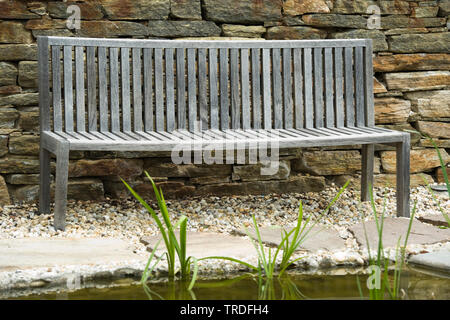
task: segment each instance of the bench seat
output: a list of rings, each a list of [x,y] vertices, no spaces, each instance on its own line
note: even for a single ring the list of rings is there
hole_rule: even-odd
[[[123,151],[171,151],[177,145],[190,145],[196,150],[196,146],[200,149],[207,145],[214,146],[218,148],[226,144],[228,148],[237,149],[248,149],[251,145],[276,142],[280,148],[335,146],[381,143],[393,143],[402,141],[405,133],[378,127],[346,127],[344,128],[275,129],[268,130],[260,129],[245,130],[239,129],[220,130],[216,129],[211,129],[192,133],[186,130],[175,130],[171,132],[142,131],[138,132],[75,132],[71,133],[43,131],[44,139],[53,140],[53,144],[57,144],[63,141],[69,143],[69,150],[100,150]]]

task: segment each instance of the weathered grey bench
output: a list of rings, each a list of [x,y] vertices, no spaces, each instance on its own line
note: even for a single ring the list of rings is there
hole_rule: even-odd
[[[395,145],[397,152],[397,215],[409,217],[409,134],[380,128],[374,126],[374,114],[372,48],[371,40],[256,41],[194,41],[139,40],[39,37],[40,147],[40,213],[50,213],[50,153],[56,154],[55,219],[54,224],[57,229],[64,229],[67,193],[69,150],[148,151],[169,151],[183,143],[199,150],[212,144],[249,148],[252,143],[277,141],[279,148],[362,145],[362,200],[368,200],[370,187],[373,181],[374,144],[383,143]],[[202,136],[192,133],[198,120],[202,125]]]

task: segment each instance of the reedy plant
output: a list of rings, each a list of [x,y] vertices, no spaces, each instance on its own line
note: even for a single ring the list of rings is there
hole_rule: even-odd
[[[122,179],[121,180],[132,194],[146,209],[149,212],[156,223],[160,232],[166,248],[166,252],[164,252],[167,258],[169,279],[173,279],[177,271],[175,268],[177,255],[180,267],[181,280],[187,280],[190,276],[192,263],[194,267],[192,279],[188,288],[190,290],[194,285],[196,280],[198,268],[197,259],[192,256],[187,257],[186,250],[187,217],[183,214],[178,221],[174,224],[171,222],[167,207],[163,194],[162,189],[158,189],[155,183],[146,170],[145,173],[152,185],[154,192],[162,218],[162,222],[157,214],[146,201],[133,190],[133,188]],[[149,270],[153,270],[162,258],[160,257],[154,265],[149,269],[150,264],[154,257],[156,249],[154,249],[147,264],[146,269],[141,280],[147,280],[150,274]],[[175,231],[178,227],[180,228],[179,233],[179,240],[176,238]]]
[[[303,258],[291,259],[294,253],[305,240],[317,222],[310,224],[311,216],[303,223],[303,206],[300,200],[299,208],[299,212],[297,220],[297,224],[292,230],[288,232],[283,228],[281,232],[281,241],[273,253],[273,248],[267,248],[267,254],[256,219],[252,214],[252,219],[256,236],[256,241],[245,226],[246,233],[256,250],[258,258],[258,265],[253,265],[238,259],[222,256],[212,256],[199,259],[199,260],[216,259],[226,260],[238,263],[247,267],[257,273],[260,278],[265,277],[272,280],[275,274],[279,269],[278,276],[281,277],[289,266]],[[347,187],[350,181],[347,181],[327,207],[320,215],[324,215],[338,199]],[[281,263],[279,264],[276,262],[281,252]]]
[[[383,199],[383,209],[379,219],[374,200],[372,188],[369,188],[370,192],[370,201],[377,230],[378,240],[377,252],[375,258],[371,253],[370,245],[365,225],[363,219],[363,224],[369,259],[369,266],[375,266],[380,272],[383,270],[382,275],[376,273],[375,276],[380,276],[378,280],[380,287],[369,287],[369,300],[384,300],[386,296],[393,300],[396,300],[400,298],[400,286],[401,274],[405,265],[406,249],[416,210],[416,201],[414,204],[411,214],[403,246],[400,245],[401,240],[401,236],[399,237],[395,251],[395,257],[394,272],[392,284],[389,275],[389,267],[390,263],[389,258],[385,256],[385,251],[382,240],[383,236],[384,220],[386,209],[386,194]],[[359,278],[357,275],[357,285],[361,298],[363,298],[363,294]]]

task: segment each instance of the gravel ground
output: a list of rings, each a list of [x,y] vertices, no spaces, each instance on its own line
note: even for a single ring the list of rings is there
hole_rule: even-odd
[[[359,192],[351,189],[346,190],[326,214],[321,214],[340,189],[334,185],[319,193],[290,194],[258,196],[206,197],[166,201],[173,220],[184,214],[188,216],[188,230],[195,231],[233,233],[233,231],[252,224],[251,215],[254,214],[260,226],[278,225],[285,226],[294,225],[298,214],[299,200],[303,201],[304,215],[324,226],[336,228],[346,241],[347,250],[340,252],[329,252],[321,251],[310,253],[303,259],[296,263],[297,267],[311,273],[319,273],[332,267],[341,266],[362,267],[369,256],[364,250],[360,250],[353,235],[347,231],[347,227],[360,221],[374,219],[369,203],[359,203]],[[159,233],[157,227],[145,209],[133,199],[117,201],[108,199],[103,202],[72,201],[68,203],[67,224],[65,232],[55,230],[52,225],[53,215],[38,215],[38,208],[36,204],[17,205],[0,207],[0,239],[8,239],[34,237],[109,237],[120,238],[128,241],[136,253],[147,258],[149,254],[139,239]],[[0,272],[0,289],[7,289],[6,293],[0,291],[0,299],[8,296],[21,295],[26,291],[40,290],[49,285],[66,288],[66,284],[74,274],[81,275],[85,278],[101,276],[105,273],[114,274],[124,269],[132,273],[144,269],[143,261],[125,261],[119,264],[91,266],[66,266]],[[425,187],[412,189],[411,199],[417,202],[417,217],[430,214],[441,214],[433,197]],[[201,262],[199,270],[203,276],[213,275],[217,276],[231,274],[242,269],[239,265],[226,261],[206,260]],[[377,210],[381,212],[385,201],[386,216],[396,216],[395,189],[377,189],[373,191]],[[429,246],[409,245],[407,251],[411,254],[445,248],[450,248],[450,243],[438,243]],[[450,213],[450,201],[445,193],[436,193],[442,209]],[[160,264],[157,271],[165,274],[165,264]],[[256,264],[256,257],[248,257],[248,262]],[[306,252],[297,252],[293,258],[303,256]],[[156,203],[152,200],[151,205],[157,209]],[[8,291],[14,287],[20,291]],[[386,255],[394,254],[387,250]]]
[[[201,231],[231,233],[235,230],[252,224],[251,215],[254,214],[260,226],[279,225],[288,226],[296,223],[300,199],[303,203],[305,217],[312,216],[320,225],[336,227],[345,236],[345,228],[362,220],[371,220],[373,216],[369,203],[360,203],[358,191],[348,188],[326,214],[321,214],[339,190],[335,185],[319,193],[291,194],[257,196],[207,197],[166,201],[173,220],[183,214],[188,215],[188,229],[192,231]],[[140,237],[158,234],[157,226],[143,207],[133,199],[117,201],[108,199],[104,202],[68,201],[67,224],[65,232],[55,230],[52,225],[53,215],[38,215],[38,208],[36,204],[26,204],[0,207],[0,239],[35,237],[113,237],[128,240],[134,247],[136,253],[146,255],[145,248],[139,241]],[[416,216],[431,214],[441,214],[435,201],[425,187],[412,188],[411,199],[418,202]],[[374,189],[374,195],[377,211],[382,212],[384,198],[386,201],[386,216],[396,216],[395,189]],[[437,194],[442,209],[450,213],[450,201],[443,192]],[[150,204],[157,208],[155,201]],[[353,246],[350,240],[349,247]]]

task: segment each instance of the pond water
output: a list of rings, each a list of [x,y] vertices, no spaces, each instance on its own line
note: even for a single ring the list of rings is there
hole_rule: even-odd
[[[149,284],[147,288],[135,283],[131,284],[124,279],[115,282],[116,286],[104,286],[82,289],[75,291],[30,295],[18,299],[37,299],[52,300],[56,299],[79,300],[113,299],[118,300],[165,299],[188,300],[192,299],[205,300],[245,300],[292,299],[360,299],[356,275],[324,275],[290,274],[280,279],[276,278],[269,282],[258,283],[258,278],[244,274],[233,278],[218,280],[198,280],[192,291],[186,290],[186,285],[179,282],[168,283],[164,281]],[[420,272],[415,269],[409,268],[402,273],[402,285],[405,299],[439,299],[450,300],[450,277],[433,273]],[[368,294],[366,287],[367,275],[360,275],[359,278],[364,294],[367,298]],[[117,286],[118,282],[123,284]]]

